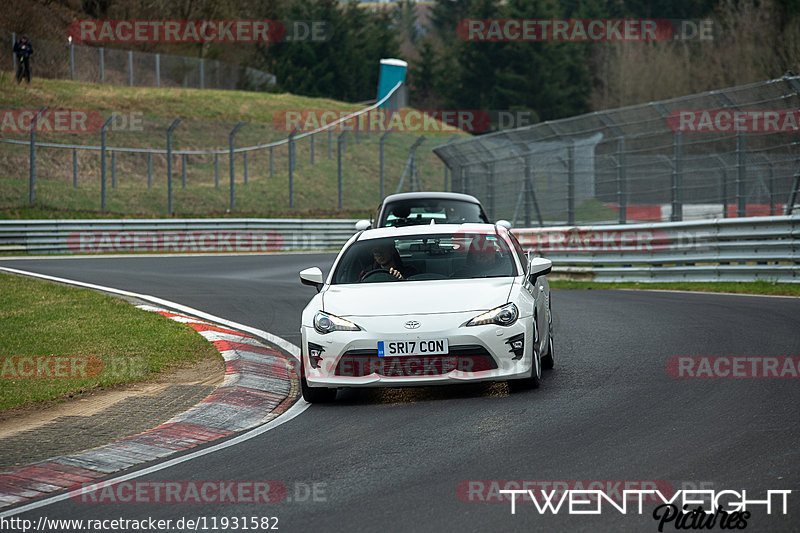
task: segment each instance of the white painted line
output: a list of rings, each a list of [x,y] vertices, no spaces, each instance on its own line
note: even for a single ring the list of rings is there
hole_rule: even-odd
[[[635,291],[639,291],[669,293],[692,294],[718,295],[735,296],[765,297],[768,298],[800,298],[800,296],[786,295],[761,294],[747,293],[722,292],[708,291],[701,291],[669,289],[658,289],[636,288],[610,288],[605,290]]]
[[[81,485],[80,491],[84,492],[95,486],[112,485],[147,475],[238,444],[258,436],[291,420],[303,412],[311,405],[300,397],[288,410],[271,421],[223,442],[149,467],[89,486]],[[0,270],[9,272],[107,292],[145,300],[229,326],[233,329],[247,331],[281,347],[299,361],[300,351],[298,347],[283,339],[267,332],[231,321],[185,306],[154,297],[102,286],[20,270],[0,267]],[[41,499],[0,513],[0,519],[50,505],[70,498],[73,491]]]

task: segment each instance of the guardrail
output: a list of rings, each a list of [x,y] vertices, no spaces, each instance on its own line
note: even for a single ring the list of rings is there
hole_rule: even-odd
[[[0,252],[17,252],[33,254],[75,254],[169,252],[176,253],[209,252],[263,252],[305,250],[338,249],[354,234],[355,220],[271,219],[188,219],[154,220],[131,219],[127,220],[33,220],[0,222]]]
[[[735,219],[721,219],[687,222],[539,228],[514,230],[524,248],[551,259],[554,264],[554,276],[603,282],[633,281],[640,282],[704,281],[746,281],[761,280],[783,282],[800,282],[800,216],[775,216]]]
[[[603,282],[626,281],[652,282],[661,281],[747,281],[760,280],[800,283],[800,215],[686,222],[514,229],[525,250],[553,259],[555,277]],[[132,220],[72,220],[0,221],[0,251],[34,254],[83,254],[161,252],[183,253],[202,252],[260,252],[338,249],[354,234],[355,220],[245,219],[200,219]]]

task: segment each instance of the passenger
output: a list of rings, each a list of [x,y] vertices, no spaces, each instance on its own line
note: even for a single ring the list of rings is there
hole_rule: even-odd
[[[371,248],[373,259],[371,267],[363,269],[359,277],[359,282],[371,271],[383,269],[388,271],[391,275],[400,280],[405,279],[410,276],[416,274],[416,270],[412,267],[408,267],[404,265],[398,252],[391,241],[376,241]]]
[[[482,235],[477,235],[471,241],[466,261],[466,267],[460,269],[454,274],[453,278],[472,278],[506,276],[511,275],[507,258],[504,257],[502,253],[498,248],[496,242],[493,238]]]

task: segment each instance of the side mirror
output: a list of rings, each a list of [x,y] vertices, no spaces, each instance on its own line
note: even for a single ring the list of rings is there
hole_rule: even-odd
[[[363,220],[358,220],[355,224],[355,229],[358,231],[363,231],[371,228],[372,225],[370,221],[365,219],[361,219]]]
[[[537,277],[541,275],[545,275],[551,272],[552,268],[552,261],[541,257],[536,257],[530,260],[528,278],[531,283],[535,282]]]
[[[498,220],[497,220],[495,224],[504,228],[509,231],[512,227],[512,224],[508,220],[502,219]]]
[[[323,278],[322,271],[317,267],[312,267],[304,270],[299,273],[301,284],[313,286],[317,289],[317,292],[319,292],[323,285]]]

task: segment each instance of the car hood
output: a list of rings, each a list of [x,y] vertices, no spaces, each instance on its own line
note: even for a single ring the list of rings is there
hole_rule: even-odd
[[[323,292],[323,310],[339,316],[380,316],[445,313],[488,310],[507,303],[515,277],[489,278],[476,280],[418,281],[405,281],[378,283],[333,285]]]

